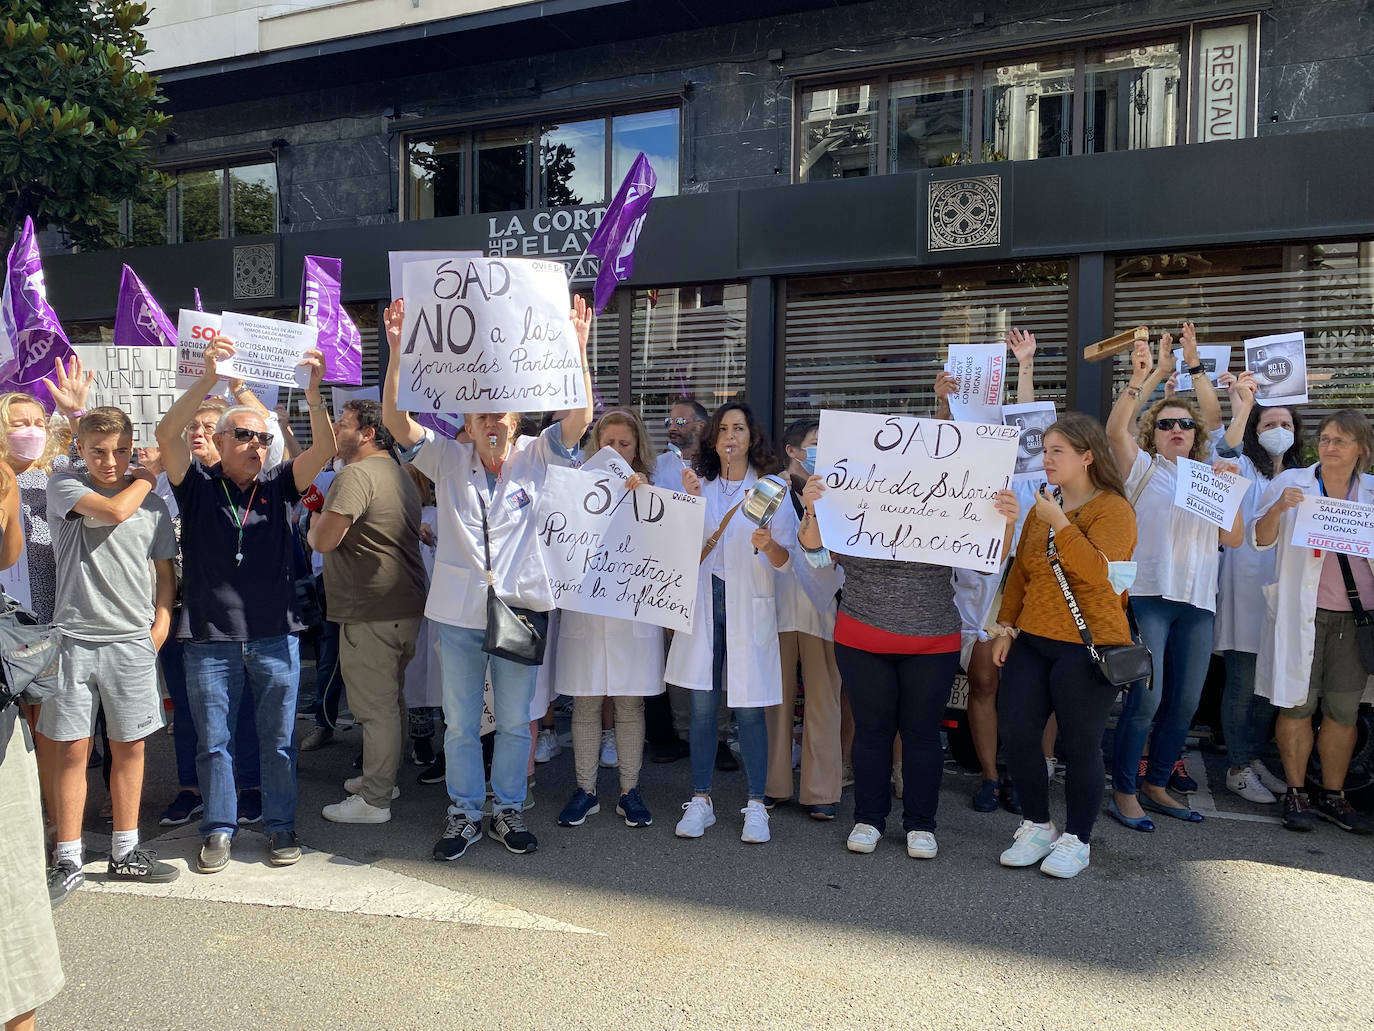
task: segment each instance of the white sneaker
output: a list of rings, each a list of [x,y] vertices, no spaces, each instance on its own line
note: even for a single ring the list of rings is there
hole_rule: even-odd
[[[856,823],[849,835],[846,844],[848,849],[852,852],[866,854],[872,853],[881,837],[881,833],[874,826],[864,823]]]
[[[362,824],[381,824],[391,821],[391,809],[371,806],[361,795],[351,794],[341,802],[323,807],[322,814],[325,819],[337,823]]]
[[[689,802],[683,804],[684,815],[676,825],[675,833],[678,837],[689,838],[700,838],[705,830],[716,822],[713,805],[710,799],[695,795]]]
[[[907,853],[909,857],[920,859],[932,859],[936,857],[938,849],[935,837],[932,832],[922,831],[910,831],[907,835]]]
[[[562,750],[555,729],[543,729],[538,733],[534,753],[534,761],[539,764],[547,763],[560,754]]]
[[[1237,772],[1228,771],[1226,778],[1226,787],[1248,801],[1259,804],[1273,804],[1278,800],[1273,793],[1262,784],[1259,776],[1252,766],[1244,766]]]
[[[1060,835],[1052,823],[1039,824],[1023,819],[1015,832],[1013,845],[1004,851],[1000,857],[1000,864],[1007,867],[1027,867],[1040,862],[1051,853]]]
[[[601,768],[617,768],[619,763],[615,732],[613,728],[602,731],[599,764]]]
[[[362,776],[357,776],[345,780],[343,784],[345,791],[352,795],[361,796],[362,784]],[[399,787],[393,785],[391,796],[393,800],[399,798],[400,794]]]
[[[771,836],[769,828],[769,814],[763,802],[752,798],[741,812],[744,817],[744,823],[741,840],[747,843],[764,843],[769,841]]]
[[[1076,835],[1065,833],[1059,837],[1050,853],[1040,866],[1041,872],[1054,877],[1065,879],[1072,878],[1089,866],[1090,845],[1079,840]]]
[[[1047,768],[1047,779],[1053,781],[1055,776],[1056,768],[1056,760],[1054,756],[1044,756],[1044,760]]]
[[[1256,758],[1251,761],[1250,766],[1258,778],[1261,785],[1276,796],[1277,799],[1286,795],[1288,786],[1285,779],[1274,775],[1261,759]]]

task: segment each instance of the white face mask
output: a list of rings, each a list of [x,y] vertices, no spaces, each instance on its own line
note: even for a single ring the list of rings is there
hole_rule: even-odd
[[[1114,592],[1118,595],[1130,588],[1136,579],[1137,565],[1135,561],[1124,561],[1114,562],[1108,561],[1108,580]]]
[[[1258,434],[1257,439],[1262,448],[1272,456],[1278,456],[1287,452],[1292,446],[1294,442],[1294,435],[1292,431],[1282,426],[1275,426]]]

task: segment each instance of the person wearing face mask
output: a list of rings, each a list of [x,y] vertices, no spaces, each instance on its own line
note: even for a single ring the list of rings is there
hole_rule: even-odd
[[[1184,357],[1199,405],[1181,397],[1167,397],[1151,405],[1141,418],[1137,438],[1130,433],[1145,383],[1154,365],[1147,342],[1138,340],[1131,354],[1132,372],[1108,419],[1107,433],[1113,456],[1137,516],[1136,576],[1131,589],[1131,608],[1154,663],[1152,682],[1131,685],[1115,732],[1113,768],[1114,797],[1108,812],[1127,827],[1146,832],[1155,829],[1145,810],[1188,822],[1201,822],[1204,817],[1169,794],[1168,786],[1202,692],[1212,646],[1220,545],[1233,549],[1244,541],[1240,512],[1231,527],[1223,529],[1174,504],[1179,458],[1211,463],[1216,471],[1236,472],[1235,463],[1213,460],[1206,427],[1220,424],[1220,405],[1198,355],[1193,325],[1185,322],[1182,335]],[[1143,781],[1139,784],[1141,757],[1148,738],[1149,754]],[[1171,341],[1161,341],[1161,353]]]
[[[752,844],[770,840],[766,794],[768,739],[765,708],[782,702],[774,570],[786,570],[792,562],[791,552],[778,540],[795,541],[797,522],[792,505],[781,505],[767,527],[755,527],[740,511],[751,488],[764,473],[776,467],[769,441],[747,404],[731,401],[720,407],[707,423],[692,467],[679,475],[684,488],[707,502],[698,591],[692,632],[675,632],[665,671],[667,682],[689,689],[691,702],[690,759],[693,793],[675,830],[678,837],[699,838],[716,820],[711,793],[717,741],[717,711],[723,693],[736,715],[748,794],[741,840]]]
[[[516,438],[519,413],[467,413],[464,422],[472,442],[443,439],[398,409],[404,303],[397,299],[385,310],[385,326],[391,355],[382,394],[384,423],[409,461],[435,485],[439,521],[435,571],[424,613],[437,631],[440,643],[445,724],[446,783],[450,802],[443,832],[433,848],[434,859],[454,861],[481,838],[486,784],[480,738],[486,669],[490,666],[496,730],[491,768],[492,807],[488,835],[515,855],[536,852],[539,843],[524,821],[528,766],[532,758],[531,710],[539,667],[487,654],[483,649],[487,626],[487,583],[494,587],[498,597],[544,635],[553,601],[538,544],[535,511],[549,464],[572,465],[572,453],[592,419],[590,374],[584,371],[585,408],[574,410],[539,434]],[[583,297],[577,296],[569,316],[584,368],[592,317]]]
[[[649,827],[653,819],[642,798],[639,781],[644,749],[645,699],[663,693],[664,631],[654,624],[565,610],[559,620],[554,693],[573,697],[572,740],[577,788],[557,818],[560,826],[578,826],[600,810],[597,788],[603,704],[608,697],[614,700],[615,736],[620,791],[616,811],[629,827]],[[586,454],[595,456],[605,447],[612,447],[634,472],[624,482],[629,491],[651,482],[651,470],[641,455],[652,455],[648,431],[636,413],[614,408],[604,413],[595,425]]]
[[[1221,556],[1215,634],[1213,650],[1224,657],[1226,677],[1221,704],[1221,720],[1229,762],[1226,783],[1229,790],[1253,803],[1274,804],[1287,788],[1282,778],[1274,776],[1257,751],[1268,740],[1275,710],[1267,698],[1256,693],[1256,667],[1265,633],[1265,621],[1256,610],[1257,599],[1276,576],[1275,551],[1256,549],[1248,536],[1240,548],[1225,550]],[[1243,404],[1248,411],[1239,448],[1233,447],[1234,421],[1218,454],[1235,457],[1242,476],[1253,481],[1241,504],[1242,519],[1247,527],[1255,522],[1260,501],[1272,479],[1285,471],[1305,467],[1301,414],[1297,408],[1256,406],[1245,401],[1252,393],[1239,394],[1232,387],[1232,411],[1239,413]]]

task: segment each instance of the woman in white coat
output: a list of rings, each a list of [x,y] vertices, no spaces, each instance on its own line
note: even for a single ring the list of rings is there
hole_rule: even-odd
[[[566,610],[562,612],[558,635],[555,693],[574,698],[571,728],[577,788],[557,819],[560,826],[580,826],[586,818],[599,812],[597,782],[601,744],[603,700],[610,696],[614,701],[620,792],[616,810],[628,827],[648,827],[653,819],[641,796],[639,785],[645,731],[644,698],[664,692],[663,630],[654,624]],[[605,412],[593,429],[588,453],[594,456],[605,447],[613,448],[634,472],[624,482],[630,491],[651,482],[653,447],[640,416],[621,408]]]
[[[1264,588],[1268,631],[1264,636],[1257,669],[1257,686],[1280,710],[1275,729],[1287,784],[1282,813],[1285,828],[1310,832],[1318,816],[1352,833],[1370,834],[1371,822],[1354,810],[1344,796],[1343,785],[1356,741],[1358,712],[1368,673],[1360,659],[1352,594],[1364,610],[1374,609],[1374,560],[1351,555],[1343,563],[1336,553],[1292,544],[1298,507],[1307,495],[1323,495],[1374,505],[1374,477],[1364,473],[1374,458],[1374,435],[1365,416],[1348,408],[1324,417],[1317,432],[1318,465],[1283,472],[1270,483],[1258,507],[1258,516],[1250,528],[1251,539],[1259,551],[1277,547],[1277,580]],[[1313,808],[1304,789],[1314,738],[1321,761],[1322,796]],[[1324,716],[1319,736],[1314,734],[1311,719],[1320,704]]]
[[[768,740],[765,707],[781,703],[781,668],[773,570],[789,568],[793,556],[778,540],[796,541],[797,519],[790,504],[781,505],[768,528],[755,528],[739,509],[762,472],[776,466],[769,443],[747,403],[731,401],[720,407],[707,423],[692,469],[683,471],[683,486],[706,501],[703,549],[692,632],[675,632],[665,674],[667,681],[691,691],[690,756],[693,793],[675,830],[679,837],[697,838],[715,821],[711,790],[717,738],[716,718],[722,690],[736,715],[748,789],[742,840],[756,844],[770,840],[765,802]]]

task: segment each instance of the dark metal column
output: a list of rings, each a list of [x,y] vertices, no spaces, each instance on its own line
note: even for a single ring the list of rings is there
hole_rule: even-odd
[[[777,338],[778,326],[775,282],[772,277],[762,276],[748,279],[747,331],[746,338],[747,360],[745,383],[745,396],[760,422],[775,434],[781,418],[779,407],[780,397],[777,388],[777,362],[780,351]]]

